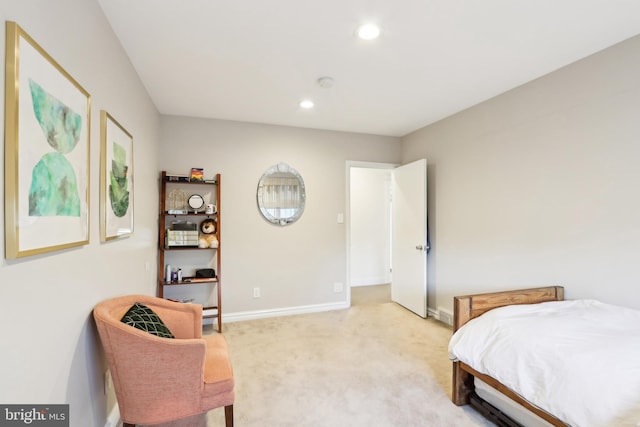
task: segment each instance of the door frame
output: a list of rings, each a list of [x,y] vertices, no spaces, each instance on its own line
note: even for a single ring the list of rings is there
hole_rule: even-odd
[[[351,168],[385,169],[392,170],[401,165],[394,163],[386,163],[346,160],[346,170],[345,174],[346,178],[346,199],[345,203],[346,209],[345,227],[346,239],[346,279],[345,283],[346,301],[348,307],[351,307],[351,231]]]

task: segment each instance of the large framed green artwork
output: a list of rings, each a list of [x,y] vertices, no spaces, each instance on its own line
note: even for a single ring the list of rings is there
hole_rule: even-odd
[[[101,169],[100,186],[101,240],[105,241],[130,236],[133,232],[133,138],[109,113],[103,110],[101,114]]]
[[[89,242],[90,94],[15,22],[6,22],[5,134],[5,258],[12,259],[85,245]]]

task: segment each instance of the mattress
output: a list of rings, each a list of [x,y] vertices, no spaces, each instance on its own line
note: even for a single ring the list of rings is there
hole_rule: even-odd
[[[550,301],[538,304],[507,306],[491,310],[461,327],[453,336],[449,345],[449,355],[452,360],[460,360],[480,372],[496,379],[534,405],[573,426],[589,427],[628,426],[640,426],[640,311],[606,304],[594,300]]]

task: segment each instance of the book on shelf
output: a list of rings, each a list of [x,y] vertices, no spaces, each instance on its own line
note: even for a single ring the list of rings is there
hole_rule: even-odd
[[[166,176],[166,181],[171,182],[190,182],[190,178],[188,175],[184,175],[170,174],[168,173],[164,176]]]
[[[216,278],[210,278],[192,277],[185,277],[184,279],[183,277],[183,282],[190,283],[201,283],[212,282],[216,281]]]
[[[192,168],[191,171],[191,181],[194,182],[204,182],[204,173],[202,168]]]
[[[203,307],[202,313],[203,317],[211,317],[216,316],[218,315],[218,311],[217,307]]]

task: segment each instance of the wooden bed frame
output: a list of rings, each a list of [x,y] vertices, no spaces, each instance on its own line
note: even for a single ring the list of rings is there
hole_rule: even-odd
[[[492,309],[508,305],[538,303],[550,301],[559,301],[564,300],[564,288],[560,286],[546,287],[500,292],[478,294],[454,297],[454,332],[470,320]],[[453,377],[452,402],[458,406],[468,404],[475,389],[473,381],[475,377],[483,381],[498,391],[548,422],[555,426],[568,426],[564,422],[528,402],[520,396],[496,380],[475,370],[463,362],[453,362]]]

